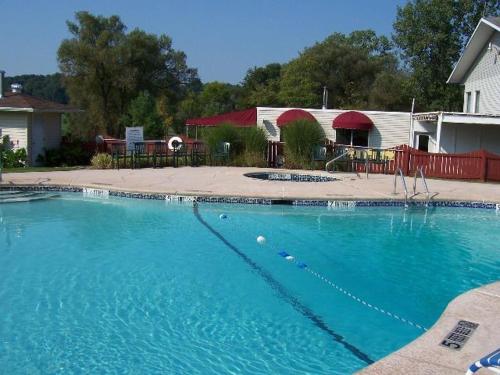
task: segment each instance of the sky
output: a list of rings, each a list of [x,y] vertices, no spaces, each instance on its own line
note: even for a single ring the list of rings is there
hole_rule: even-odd
[[[75,0],[0,0],[0,70],[5,70],[8,76],[23,74],[47,74],[57,72],[57,50],[61,40],[70,37],[65,21],[74,19],[74,12],[82,10],[105,16],[119,15],[129,30],[139,28],[151,33],[169,35],[173,40],[174,48],[186,52],[189,66],[197,68],[202,82],[216,81],[240,83],[249,68],[275,62],[284,63],[297,56],[299,52],[335,32],[349,33],[354,30],[373,29],[379,34],[390,36],[398,5],[403,5],[407,0],[156,0],[95,0],[91,1]]]

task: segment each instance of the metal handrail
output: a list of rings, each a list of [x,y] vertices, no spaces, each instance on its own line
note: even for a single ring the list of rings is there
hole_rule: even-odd
[[[427,195],[426,207],[429,203],[430,199],[430,193],[423,170],[422,166],[419,167],[417,167],[417,168],[414,175],[413,190],[413,194],[416,195],[416,187],[418,174],[420,174],[425,191]]]
[[[394,176],[394,182],[393,195],[396,195],[397,193],[397,179],[398,175],[400,176],[405,193],[405,207],[408,207],[408,191],[406,183],[403,172],[401,168],[397,168],[395,171]]]
[[[350,151],[345,151],[344,153],[327,162],[325,165],[325,171],[328,172],[328,168],[331,164],[347,155],[349,152]]]

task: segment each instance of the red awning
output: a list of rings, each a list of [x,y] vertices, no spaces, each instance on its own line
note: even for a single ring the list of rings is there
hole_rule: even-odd
[[[370,130],[373,126],[373,122],[369,117],[362,113],[355,111],[348,111],[337,116],[333,121],[332,127],[335,129],[342,129],[365,130]]]
[[[317,121],[314,116],[310,113],[306,111],[299,109],[293,109],[285,112],[280,115],[277,119],[277,126],[280,127],[284,126],[291,122],[298,120],[307,120],[315,122]]]
[[[248,127],[255,126],[257,122],[257,108],[252,108],[246,110],[231,112],[213,116],[199,118],[195,118],[186,120],[186,126],[194,126],[211,127],[219,125],[222,123],[229,123],[234,125],[238,127]]]

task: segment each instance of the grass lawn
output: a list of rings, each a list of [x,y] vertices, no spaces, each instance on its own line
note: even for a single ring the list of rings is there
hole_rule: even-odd
[[[80,169],[84,169],[87,167],[76,166],[72,166],[74,167],[32,167],[12,168],[8,168],[2,169],[3,174],[4,173],[18,173],[37,172],[41,172],[62,171],[67,171]]]

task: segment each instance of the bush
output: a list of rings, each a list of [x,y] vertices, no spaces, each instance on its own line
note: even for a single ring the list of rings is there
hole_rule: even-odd
[[[325,135],[323,130],[319,123],[308,120],[298,120],[293,122],[292,122],[282,129],[283,133],[283,139],[285,142],[285,165],[290,168],[309,168],[313,165],[312,160],[313,151],[315,146],[320,145],[324,143]]]
[[[3,168],[18,168],[26,166],[27,159],[27,155],[26,150],[22,148],[15,150],[12,149],[12,147],[9,136],[7,135],[2,138],[2,142],[0,142],[0,147],[2,158],[1,163]]]
[[[244,166],[259,167],[263,167],[267,166],[266,156],[266,152],[268,141],[265,133],[263,129],[258,127],[253,127],[251,128],[247,128],[241,129],[241,132],[244,146],[244,150],[242,160]]]
[[[91,162],[92,167],[96,169],[111,169],[112,167],[112,156],[106,153],[98,153],[92,157]]]
[[[44,155],[37,156],[37,162],[47,167],[51,167],[88,165],[90,161],[91,156],[87,150],[85,150],[81,142],[63,143],[60,148],[54,149],[44,149]]]
[[[243,143],[241,133],[237,128],[230,124],[222,124],[218,126],[213,128],[205,129],[202,135],[208,146],[210,153],[214,153],[217,149],[218,145],[223,142],[228,142],[231,144],[230,151],[231,157],[234,157],[242,153],[243,149]]]

